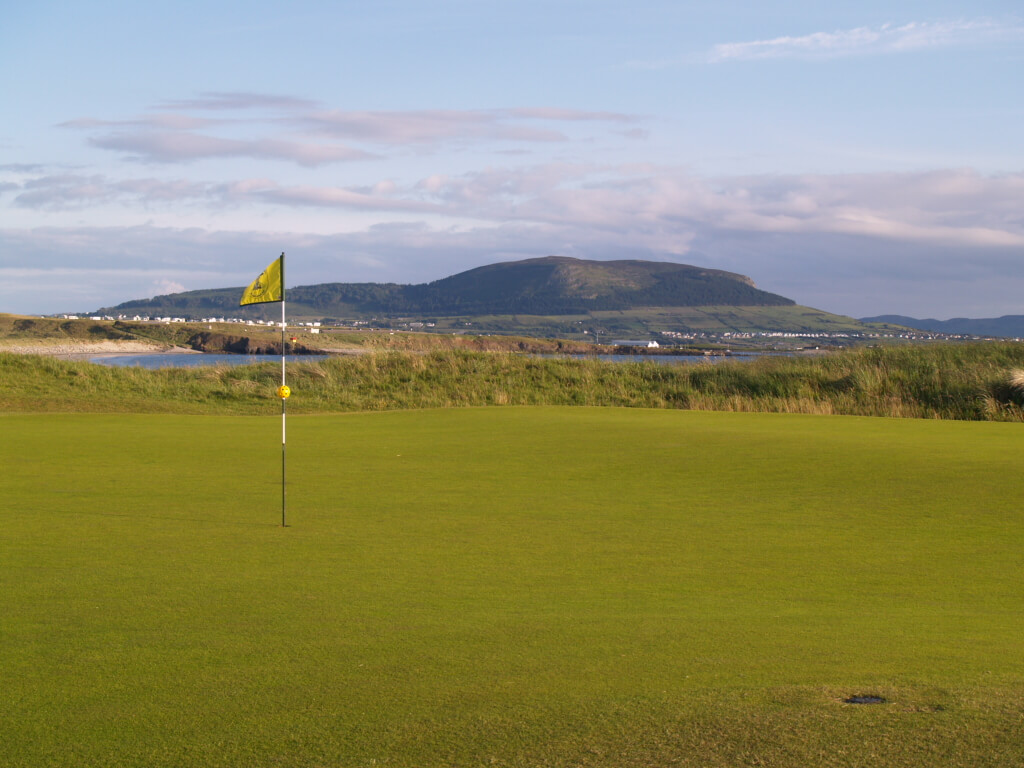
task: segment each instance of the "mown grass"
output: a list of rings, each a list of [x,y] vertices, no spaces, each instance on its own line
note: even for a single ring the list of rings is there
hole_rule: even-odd
[[[812,357],[764,357],[754,361],[668,365],[645,360],[623,364],[591,359],[540,358],[521,354],[444,350],[429,352],[380,352],[307,364],[294,357],[287,370],[293,393],[288,409],[295,413],[332,412],[497,405],[577,405],[977,420],[1021,421],[1024,417],[1022,387],[1011,382],[1015,372],[1024,367],[1024,344],[986,343],[912,346],[849,350]],[[278,406],[273,396],[281,371],[277,362],[238,367],[149,370],[105,367],[86,363],[0,353],[0,406],[9,411],[232,413],[268,413]]]
[[[1016,424],[579,408],[466,408],[293,418],[289,428],[289,529],[279,523],[279,419],[220,416],[30,414],[0,416],[3,489],[0,597],[0,766],[372,766],[1006,766],[1024,763],[1023,527],[1024,437]],[[883,695],[889,703],[858,708],[841,701],[857,693]]]

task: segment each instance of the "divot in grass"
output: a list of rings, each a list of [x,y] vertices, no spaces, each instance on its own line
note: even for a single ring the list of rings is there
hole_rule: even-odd
[[[883,697],[875,695],[854,695],[843,700],[844,703],[858,705],[884,704],[889,702]]]

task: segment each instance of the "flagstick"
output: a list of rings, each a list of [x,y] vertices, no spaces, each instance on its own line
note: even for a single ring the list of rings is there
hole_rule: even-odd
[[[282,474],[281,478],[282,492],[281,498],[282,528],[287,526],[286,507],[286,400],[291,393],[286,384],[286,329],[287,331],[285,296],[285,255],[283,252],[280,257],[269,265],[243,292],[238,306],[254,304],[281,302],[281,339],[282,343],[281,356],[281,384],[277,392],[282,402]]]
[[[287,398],[281,397],[282,407],[282,523],[282,527],[287,527],[286,516],[286,402]],[[282,299],[281,303],[282,313],[281,329],[282,339],[282,387],[286,385],[286,316],[284,295],[284,255],[282,252],[281,261],[281,281]]]

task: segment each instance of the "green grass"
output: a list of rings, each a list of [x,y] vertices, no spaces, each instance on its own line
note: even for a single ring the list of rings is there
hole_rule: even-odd
[[[289,528],[279,523],[280,419],[274,417],[41,414],[0,416],[4,499],[0,545],[0,766],[754,766],[1009,766],[1024,761],[1023,591],[1024,434],[1019,424],[586,408],[463,409],[289,418]],[[889,704],[859,708],[841,703],[845,696],[868,693],[888,697]]]
[[[931,345],[850,350],[814,357],[765,357],[752,362],[665,365],[640,357],[636,363],[616,363],[590,359],[542,358],[521,354],[454,350],[383,352],[306,364],[294,357],[289,365],[290,413],[312,413],[492,405],[572,405],[856,415],[973,420],[1024,421],[1024,389],[1009,385],[1014,371],[1024,368],[1024,345],[1017,343]],[[280,382],[280,367],[275,358],[255,366],[155,370],[105,367],[82,362],[0,353],[0,409],[7,412],[70,411],[270,414],[280,407],[272,394]]]
[[[778,306],[724,306],[641,308],[628,311],[629,322],[614,312],[592,312],[594,322],[612,324],[625,321],[627,326],[651,332],[685,329],[716,333],[726,332],[773,331],[815,333],[865,332],[880,329],[877,324],[866,324],[847,316],[837,315],[801,305]]]
[[[241,325],[234,323],[169,323],[78,319],[69,320],[20,316],[0,313],[0,350],[10,347],[19,351],[69,342],[140,341],[161,345],[190,348],[199,334],[209,337],[206,351],[223,351],[216,348],[218,339],[246,337],[250,339],[255,347],[278,343],[281,337],[279,328]],[[379,330],[348,330],[323,326],[315,336],[308,329],[292,326],[287,336],[298,339],[298,344],[312,350],[323,348],[356,352],[373,351],[417,351],[452,350],[525,352],[541,354],[592,353],[600,349],[588,342],[549,338],[532,338],[520,336],[432,333]]]
[[[528,335],[556,335],[566,338],[591,338],[582,336],[584,330],[602,329],[602,338],[632,338],[631,334],[645,337],[665,331],[687,331],[716,333],[742,331],[776,331],[814,333],[828,332],[832,333],[880,331],[890,327],[877,324],[866,324],[850,317],[836,315],[804,306],[713,306],[691,307],[645,307],[626,310],[601,310],[582,315],[484,315],[453,317],[436,317],[437,329],[477,330],[505,333],[513,332]]]
[[[108,321],[70,320],[30,317],[0,313],[0,338],[5,342],[12,342],[17,345],[28,345],[33,343],[70,341],[93,342],[112,340],[128,340],[132,337]]]

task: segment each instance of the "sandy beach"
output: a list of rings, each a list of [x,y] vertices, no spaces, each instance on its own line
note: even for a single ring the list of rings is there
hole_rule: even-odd
[[[0,343],[0,351],[18,354],[31,354],[80,359],[104,355],[127,355],[153,353],[172,354],[176,353],[189,354],[200,354],[187,348],[130,340],[123,341],[109,340],[93,342],[72,340],[63,341],[47,340],[38,342],[6,340]]]

